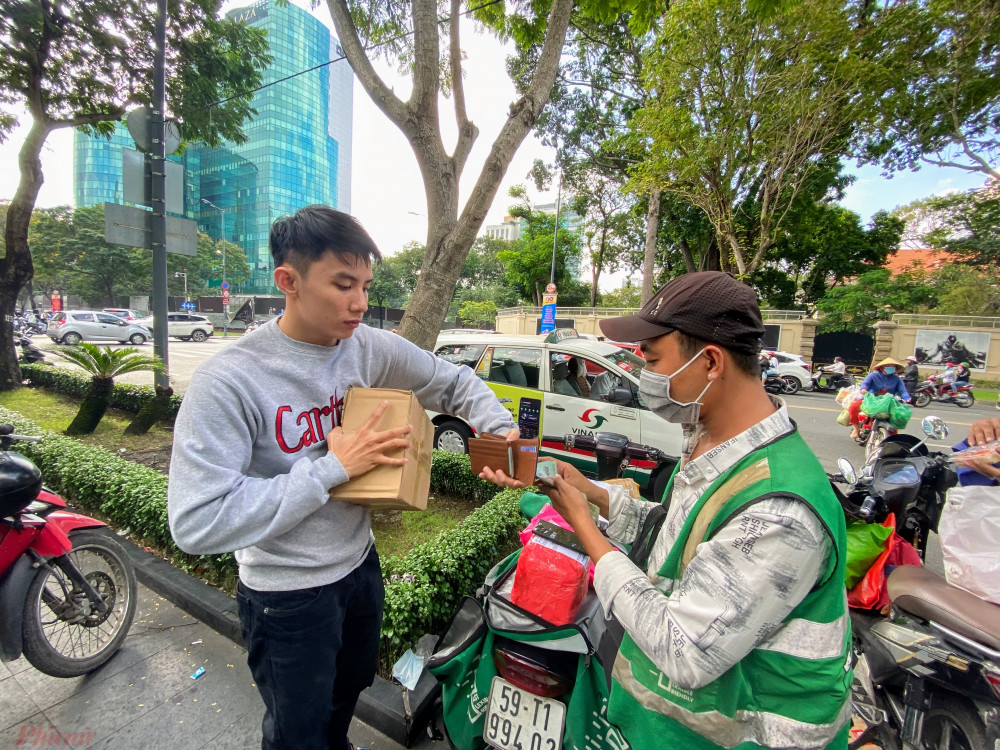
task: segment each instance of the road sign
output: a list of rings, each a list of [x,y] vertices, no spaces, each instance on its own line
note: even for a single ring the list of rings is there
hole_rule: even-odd
[[[152,164],[150,156],[133,149],[123,148],[123,193],[125,202],[152,207]],[[184,214],[184,168],[181,164],[170,161],[164,161],[165,177],[165,210],[171,213]]]
[[[184,310],[193,311],[196,309],[196,304],[193,302],[180,302],[180,308]]]
[[[223,290],[222,295],[222,301],[224,305],[228,305],[230,301],[230,294],[228,290]]]
[[[152,212],[138,208],[105,202],[105,240],[110,243],[152,249]],[[166,216],[166,252],[191,256],[197,255],[196,245],[197,225],[193,220],[172,216]]]
[[[221,287],[223,290],[227,290],[230,288],[228,282],[222,282]]]
[[[151,123],[153,116],[153,109],[148,106],[142,106],[128,113],[126,120],[127,129],[140,149],[148,153],[154,149],[151,135]],[[176,122],[168,120],[164,122],[164,156],[171,155],[176,151],[180,144],[180,133]]]

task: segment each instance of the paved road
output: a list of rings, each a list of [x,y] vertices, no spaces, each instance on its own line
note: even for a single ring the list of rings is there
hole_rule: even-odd
[[[836,424],[835,419],[840,410],[831,393],[813,393],[801,392],[786,399],[790,413],[808,443],[829,471],[835,471],[838,457],[845,456],[857,465],[863,464],[864,450],[849,438],[849,429]],[[951,436],[945,441],[928,443],[932,448],[945,449],[965,437],[971,424],[977,419],[998,414],[991,401],[982,401],[967,409],[962,409],[953,404],[938,405],[933,403],[925,409],[914,409],[914,416],[906,432],[923,437],[920,419],[931,414],[941,416],[951,427]],[[176,393],[183,393],[194,371],[200,363],[240,339],[236,337],[225,338],[214,336],[201,343],[169,340],[170,379]],[[152,373],[130,373],[115,380],[121,382],[152,385]],[[32,340],[43,350],[58,348],[46,337],[36,337]],[[141,348],[152,354],[152,344],[146,344]],[[58,364],[63,364],[58,358],[49,356]]]

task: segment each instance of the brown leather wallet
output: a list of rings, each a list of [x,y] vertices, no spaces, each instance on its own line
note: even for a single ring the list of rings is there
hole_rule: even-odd
[[[472,474],[478,475],[485,466],[495,471],[500,470],[506,475],[511,476],[511,464],[513,464],[513,478],[527,485],[534,485],[536,465],[538,457],[539,443],[537,439],[520,439],[510,444],[510,451],[506,440],[503,436],[483,433],[481,437],[468,440]]]

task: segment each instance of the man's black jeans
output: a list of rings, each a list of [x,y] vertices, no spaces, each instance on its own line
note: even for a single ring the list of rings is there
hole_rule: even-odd
[[[377,663],[382,614],[385,595],[378,556],[373,545],[363,563],[344,579],[321,587],[279,592],[254,591],[239,583],[237,597],[243,637],[248,651],[248,663],[266,708],[262,726],[262,750],[347,750],[349,743],[347,734],[359,694],[373,682]]]

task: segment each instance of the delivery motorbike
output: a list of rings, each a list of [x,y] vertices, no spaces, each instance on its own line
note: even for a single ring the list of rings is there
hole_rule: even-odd
[[[825,392],[836,392],[843,388],[849,388],[856,385],[857,381],[854,375],[850,373],[836,374],[831,372],[817,371],[812,374],[810,381],[804,386],[804,390],[808,391]]]
[[[973,392],[973,386],[969,384],[958,387],[957,392],[949,390],[944,392],[944,384],[937,382],[936,376],[932,376],[926,380],[922,381],[911,394],[914,405],[921,408],[925,407],[933,401],[940,403],[955,403],[961,408],[968,408],[975,404],[975,398]]]
[[[851,617],[856,661],[852,697],[854,714],[864,722],[851,739],[851,749],[872,742],[883,748],[960,748],[974,750],[998,747],[1000,742],[1000,607],[948,584],[946,580],[918,565],[900,565],[889,573],[887,584],[892,607],[888,615],[852,608]],[[840,473],[831,475],[832,485],[848,517],[878,524],[894,513],[898,536],[912,545],[922,560],[926,552],[929,533],[937,529],[947,490],[957,483],[957,474],[947,455],[928,452],[923,442],[908,434],[889,437],[858,474],[847,459],[840,459]],[[942,419],[932,416],[923,420],[924,435],[942,440],[949,432]],[[846,482],[850,489],[841,492],[837,482]]]
[[[794,377],[788,376],[781,376],[772,374],[768,374],[765,378],[763,385],[766,392],[773,394],[793,394],[797,392],[799,388],[798,382]]]
[[[618,730],[604,718],[602,699],[608,697],[611,671],[622,633],[616,622],[607,620],[594,590],[589,588],[571,622],[555,625],[512,603],[511,592],[520,549],[493,567],[475,597],[467,597],[442,636],[426,666],[442,685],[442,696],[435,722],[455,750],[557,750],[588,747],[592,750],[623,750],[628,746]],[[594,437],[600,479],[618,478],[631,459],[669,461],[657,448],[631,443],[625,435],[598,432]],[[526,492],[521,501],[522,512],[531,519],[545,505],[545,497]],[[568,447],[584,447],[579,441],[587,436],[567,435],[562,438],[545,436],[543,442],[562,442]]]
[[[39,442],[41,438],[14,434],[11,424],[0,425],[0,661],[9,662],[23,656],[38,670],[54,677],[75,677],[96,670],[114,655],[127,635],[135,614],[137,587],[133,566],[123,546],[96,530],[106,525],[95,519],[67,511],[65,500],[43,488],[40,470],[26,457],[9,449],[13,441]]]
[[[18,364],[33,364],[45,362],[46,357],[44,353],[30,341],[30,339],[23,335],[16,335],[16,343],[21,347],[21,355],[18,359]]]

